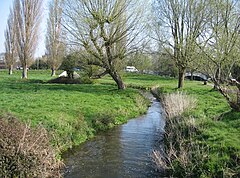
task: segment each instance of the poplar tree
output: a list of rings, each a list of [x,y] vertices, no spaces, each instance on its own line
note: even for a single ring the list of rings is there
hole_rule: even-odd
[[[52,71],[51,76],[55,76],[55,72],[60,66],[62,62],[65,52],[64,44],[63,42],[61,22],[62,20],[62,0],[52,0],[49,5],[49,15],[47,23],[47,27],[46,44],[46,52],[48,59],[48,65],[49,63]]]
[[[22,77],[23,78],[28,78],[27,74],[28,68],[32,62],[34,57],[38,42],[39,28],[41,20],[42,4],[42,0],[15,0],[14,3],[14,19],[16,27],[16,44],[18,57],[20,61],[23,68]]]
[[[9,17],[8,16],[7,26],[5,32],[5,63],[8,68],[9,74],[10,76],[13,72],[13,66],[15,63],[17,58],[16,54],[16,28],[15,24],[14,15],[11,7]]]

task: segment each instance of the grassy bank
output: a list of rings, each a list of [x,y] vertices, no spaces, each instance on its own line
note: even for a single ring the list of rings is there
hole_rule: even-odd
[[[20,79],[20,71],[16,71],[12,76],[7,75],[7,71],[0,71],[0,102],[1,104],[0,109],[2,115],[10,114],[18,118],[23,121],[30,122],[32,125],[36,125],[40,123],[50,132],[54,134],[53,144],[59,146],[61,150],[64,150],[80,143],[93,136],[99,131],[105,130],[119,124],[125,123],[128,119],[133,118],[146,112],[148,102],[141,96],[137,90],[133,89],[128,89],[125,91],[118,91],[116,87],[112,85],[93,84],[79,85],[47,84],[46,81],[51,80],[50,71],[29,71],[29,80],[24,80]]]

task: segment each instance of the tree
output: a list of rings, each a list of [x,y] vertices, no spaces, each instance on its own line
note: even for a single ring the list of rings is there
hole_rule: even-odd
[[[155,39],[159,40],[164,48],[165,48],[167,53],[172,56],[175,62],[178,69],[179,78],[178,83],[178,88],[182,88],[183,86],[185,74],[187,68],[190,62],[194,60],[193,55],[195,51],[196,43],[205,27],[206,19],[205,21],[207,11],[205,10],[207,5],[205,0],[155,0],[156,23],[158,27],[157,30],[161,29],[155,33],[156,38]],[[167,50],[170,49],[170,51]]]
[[[203,41],[204,41],[203,45],[200,45],[200,47],[206,56],[210,66],[211,67],[207,68],[210,75],[215,85],[218,86],[222,83],[228,78],[230,73],[233,66],[237,61],[238,57],[238,49],[240,25],[240,19],[238,16],[238,10],[236,2],[233,0],[220,0],[217,2],[213,1],[209,4],[209,8],[212,15],[210,16],[208,26],[208,33]]]
[[[7,66],[9,71],[9,75],[11,75],[13,71],[13,66],[16,61],[17,56],[16,55],[16,43],[15,45],[16,39],[16,28],[15,24],[14,15],[12,9],[10,9],[10,13],[8,18],[7,25],[5,32],[5,62]]]
[[[63,0],[52,0],[49,6],[49,15],[47,25],[46,47],[46,53],[48,57],[48,62],[50,66],[52,71],[51,76],[55,76],[55,70],[59,68],[61,64],[65,53],[65,49],[62,36],[62,29],[61,25],[62,17],[62,6]]]
[[[211,16],[210,16],[207,28],[208,33],[206,33],[203,39],[203,43],[199,46],[202,50],[206,57],[205,63],[208,67],[205,68],[206,72],[210,75],[216,89],[218,89],[227,100],[230,106],[234,109],[240,111],[240,97],[238,93],[233,97],[231,93],[233,93],[233,87],[228,90],[226,85],[229,81],[230,76],[233,66],[239,62],[239,44],[240,40],[239,36],[240,28],[239,7],[240,3],[234,0],[223,0],[213,1],[215,0],[209,2],[208,11],[210,12]],[[240,88],[238,81],[236,84],[239,93]]]
[[[42,4],[42,0],[15,0],[14,3],[14,19],[17,31],[16,36],[16,42],[18,57],[20,61],[23,68],[22,77],[23,78],[27,78],[27,71],[28,67],[31,63],[33,60],[35,52],[37,46],[38,38],[39,27],[41,20]]]
[[[137,44],[133,42],[140,39],[137,38],[140,28],[138,22],[141,12],[137,8],[140,2],[135,0],[66,0],[64,4],[64,26],[69,34],[69,44],[76,46],[80,46],[84,48],[88,54],[93,56],[89,58],[88,64],[99,66],[105,69],[104,72],[110,75],[116,83],[119,89],[125,89],[125,86],[119,73],[123,59],[133,50],[133,46]]]

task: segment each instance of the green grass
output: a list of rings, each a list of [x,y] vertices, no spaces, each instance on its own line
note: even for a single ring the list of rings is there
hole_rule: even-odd
[[[128,89],[124,91],[118,91],[116,87],[111,85],[94,84],[88,85],[75,85],[53,84],[47,84],[46,81],[50,79],[50,71],[29,71],[29,80],[24,80],[20,79],[20,72],[15,72],[13,76],[8,76],[6,71],[0,71],[0,99],[2,115],[9,113],[22,120],[29,122],[33,125],[41,123],[51,132],[55,134],[54,144],[58,144],[63,149],[79,144],[95,134],[98,130],[104,130],[127,121],[128,119],[133,118],[146,112],[148,102],[144,100],[137,90],[133,89]]]

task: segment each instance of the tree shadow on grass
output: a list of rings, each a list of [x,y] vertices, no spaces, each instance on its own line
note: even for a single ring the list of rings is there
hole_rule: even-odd
[[[114,84],[109,85],[95,84],[58,84],[45,82],[41,80],[30,79],[20,83],[13,83],[11,84],[11,88],[20,89],[24,91],[25,90],[31,90],[36,92],[36,91],[40,90],[59,91],[74,92],[78,92],[102,95],[111,95],[120,93],[124,93],[125,91],[118,90],[116,85]]]
[[[127,76],[128,81],[129,80],[133,80],[140,81],[138,80],[143,81],[158,81],[162,80],[160,81],[167,80],[176,80],[173,78],[165,77],[154,75],[135,75],[131,76]]]
[[[221,121],[225,122],[229,122],[233,121],[238,120],[240,121],[240,112],[237,112],[233,110],[230,111],[225,113],[223,113],[220,117]]]

